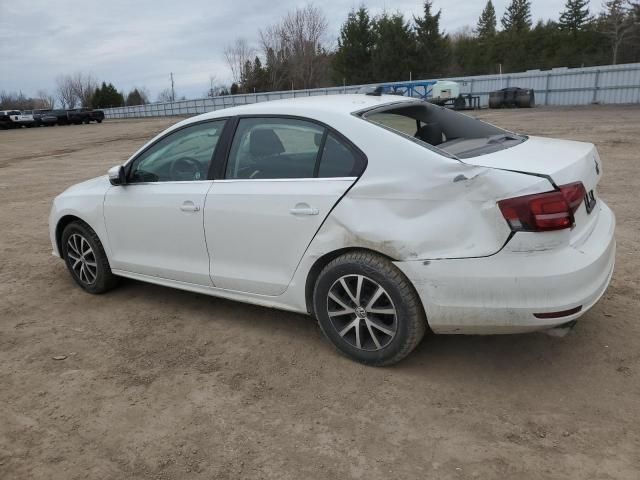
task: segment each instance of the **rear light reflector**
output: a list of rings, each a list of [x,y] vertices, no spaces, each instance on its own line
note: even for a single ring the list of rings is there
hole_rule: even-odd
[[[529,231],[533,232],[559,230],[573,227],[574,221],[574,214],[584,199],[586,191],[581,181],[560,186],[559,190],[511,198],[499,201],[498,205],[504,217],[513,231]]]
[[[583,306],[579,306],[574,308],[562,311],[552,312],[540,313],[536,313],[532,314],[537,318],[542,319],[558,318],[572,315],[577,313],[581,311],[582,307]]]

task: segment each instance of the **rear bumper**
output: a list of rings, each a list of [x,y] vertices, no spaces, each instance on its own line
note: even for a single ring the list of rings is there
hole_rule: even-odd
[[[596,303],[607,288],[613,272],[615,257],[615,216],[605,203],[600,201],[600,211],[594,227],[587,239],[578,246],[573,245],[546,251],[524,252],[510,252],[506,249],[492,256],[482,258],[400,262],[395,263],[412,282],[420,295],[431,329],[437,333],[482,334],[520,333],[551,328],[578,318]],[[535,318],[534,313],[560,312],[578,307],[582,307],[578,313],[557,318]]]

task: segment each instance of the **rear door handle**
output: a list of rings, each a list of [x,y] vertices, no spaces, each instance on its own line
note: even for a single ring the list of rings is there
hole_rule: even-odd
[[[295,207],[290,209],[290,213],[293,215],[318,215],[320,211],[316,208],[311,207],[307,204],[297,204]]]
[[[201,209],[200,208],[199,206],[194,204],[194,202],[190,201],[186,201],[181,205],[180,209],[185,212],[197,212]]]

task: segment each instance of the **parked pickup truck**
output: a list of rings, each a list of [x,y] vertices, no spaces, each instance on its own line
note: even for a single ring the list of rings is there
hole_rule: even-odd
[[[80,109],[69,110],[67,112],[69,123],[77,124],[86,123],[90,123],[91,121],[95,121],[100,124],[104,118],[104,112],[100,110],[94,110],[87,108],[78,108]]]
[[[20,112],[15,110],[4,110],[0,112],[0,129],[6,129],[15,128],[16,126],[12,119],[13,116],[20,115]]]
[[[35,122],[33,112],[32,110],[24,110],[26,111],[16,112],[10,116],[11,120],[14,122],[16,127],[24,126],[29,127],[35,126]]]

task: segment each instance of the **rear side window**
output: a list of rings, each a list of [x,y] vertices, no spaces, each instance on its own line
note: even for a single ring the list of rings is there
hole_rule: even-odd
[[[232,143],[226,168],[225,179],[275,179],[348,177],[361,175],[366,163],[365,157],[352,147],[345,144],[338,136],[319,124],[309,121],[292,118],[259,118],[240,118]]]
[[[360,156],[355,154],[353,150],[336,138],[334,134],[330,133],[327,136],[324,146],[318,172],[318,177],[344,177],[359,176],[362,171],[364,165]]]
[[[325,129],[316,124],[302,120],[286,118],[244,118],[239,121],[230,151],[225,178],[230,179],[275,179],[298,178],[313,178],[317,159]]]

